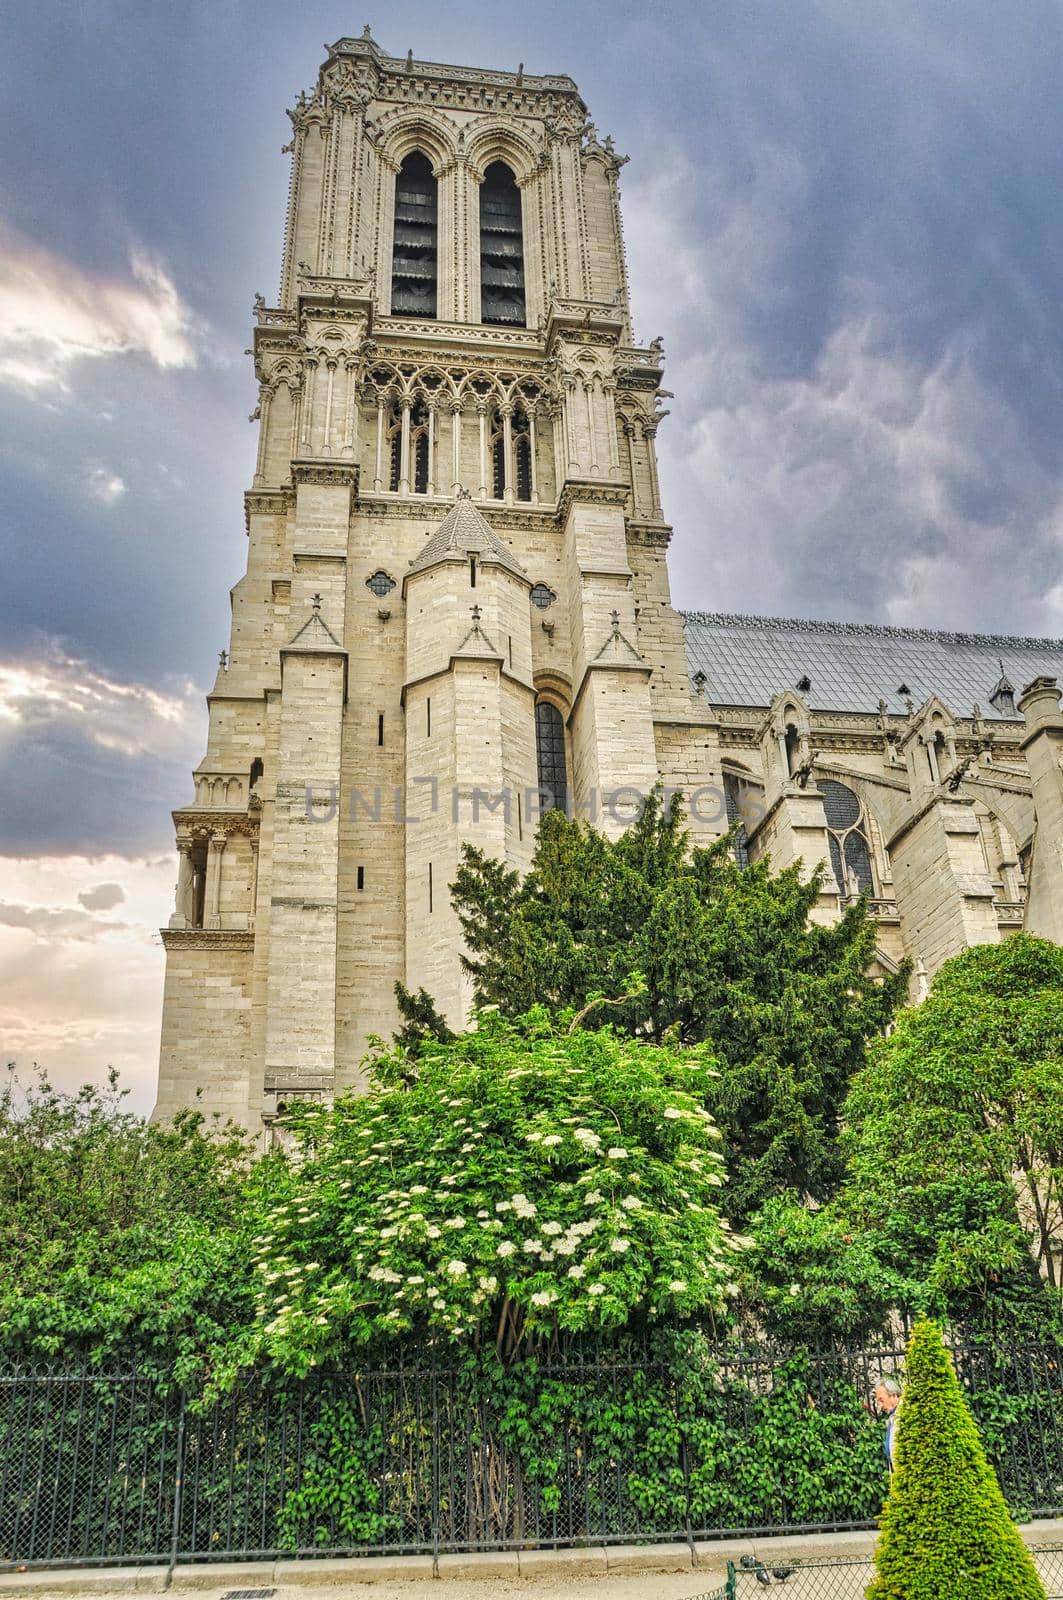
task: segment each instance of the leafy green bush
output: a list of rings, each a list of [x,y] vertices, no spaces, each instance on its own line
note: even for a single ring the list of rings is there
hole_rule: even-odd
[[[292,1114],[297,1154],[278,1183],[256,1235],[258,1330],[250,1352],[295,1375],[373,1343],[411,1335],[495,1348],[507,1362],[560,1330],[570,1333],[623,1327],[636,1317],[685,1316],[724,1304],[733,1289],[736,1253],[746,1243],[719,1214],[719,1198],[724,1179],[718,1132],[703,1105],[715,1068],[704,1050],[641,1043],[608,1030],[574,1029],[539,1009],[513,1023],[487,1008],[478,1015],[476,1030],[449,1041],[429,1039],[412,1060],[401,1047],[381,1051],[372,1066],[372,1092]]]
[[[197,1112],[184,1112],[168,1125],[147,1122],[126,1110],[115,1073],[106,1088],[61,1093],[41,1074],[24,1086],[11,1073],[0,1095],[0,1356],[24,1360],[120,1360],[171,1381],[195,1380],[251,1323],[250,1225],[260,1189],[268,1189],[273,1163],[256,1159],[250,1137],[231,1125],[210,1124]]]
[[[868,1600],[995,1600],[1046,1600],[1031,1557],[1010,1518],[995,1472],[987,1460],[937,1324],[926,1320],[917,1324],[909,1344],[906,1383],[897,1423],[894,1472],[876,1553],[876,1577],[867,1591]]]

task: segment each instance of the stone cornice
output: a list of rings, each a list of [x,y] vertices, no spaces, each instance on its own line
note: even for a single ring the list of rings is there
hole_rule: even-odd
[[[171,813],[179,835],[200,838],[215,833],[223,833],[256,836],[259,831],[259,815],[253,812],[216,810],[194,806],[177,809]]]
[[[630,491],[627,485],[592,479],[566,479],[559,497],[557,511],[560,522],[566,522],[573,505],[579,503],[614,506],[622,509],[628,502]]]
[[[356,508],[359,513],[407,519],[413,521],[441,521],[454,503],[450,494],[432,496],[418,495],[400,496],[394,493],[382,494],[358,495]],[[512,504],[475,500],[474,504],[490,522],[492,527],[513,529],[556,522],[558,513],[555,505],[550,503],[516,502]]]
[[[451,350],[456,358],[482,365],[485,345],[496,347],[501,354],[505,348],[518,353],[518,359],[526,359],[532,353],[545,360],[545,343],[541,332],[537,329],[519,328],[507,325],[440,322],[379,315],[375,320],[373,336],[383,354],[390,353],[390,342],[413,339],[419,352],[431,349],[437,354]]]
[[[546,326],[546,345],[548,353],[559,339],[566,339],[584,342],[588,335],[598,335],[597,341],[617,346],[625,325],[622,308],[617,303],[555,298],[550,304]]]
[[[212,950],[239,950],[250,952],[254,950],[255,936],[253,931],[198,928],[161,928],[160,933],[164,948],[169,952],[189,949]]]
[[[315,459],[294,459],[291,463],[292,482],[297,486],[304,485],[345,486],[356,491],[359,478],[359,467],[353,463],[332,463]]]
[[[286,516],[295,506],[294,492],[289,488],[277,488],[275,489],[253,489],[246,491],[244,496],[245,516],[245,527],[249,535],[250,529],[250,519],[252,515],[279,515]]]
[[[628,517],[626,525],[628,537],[634,542],[647,547],[667,549],[672,539],[673,529],[669,524]]]

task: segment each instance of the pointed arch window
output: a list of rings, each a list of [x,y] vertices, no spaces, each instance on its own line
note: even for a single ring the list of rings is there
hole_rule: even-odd
[[[847,786],[833,780],[820,779],[818,786],[823,796],[832,869],[842,897],[848,899],[864,892],[874,893],[874,879],[871,855],[862,807],[858,796]]]
[[[487,168],[480,192],[481,321],[485,323],[501,323],[524,326],[526,322],[525,292],[521,197],[513,172],[504,162],[496,161]]]
[[[558,708],[549,701],[541,700],[536,703],[536,737],[540,810],[544,812],[551,809],[567,810],[567,775],[564,720]]]
[[[427,157],[419,150],[405,156],[396,179],[391,308],[392,314],[436,319],[437,314],[437,184]]]

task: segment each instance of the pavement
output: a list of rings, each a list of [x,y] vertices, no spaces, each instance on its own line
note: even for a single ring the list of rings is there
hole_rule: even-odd
[[[431,1556],[390,1556],[272,1562],[179,1564],[170,1573],[165,1566],[36,1570],[0,1573],[0,1600],[47,1600],[78,1594],[100,1600],[121,1600],[133,1594],[177,1594],[196,1600],[328,1600],[504,1600],[519,1595],[524,1600],[694,1600],[719,1588],[726,1581],[727,1563],[752,1553],[768,1564],[842,1560],[870,1556],[876,1539],[873,1531],[695,1543],[604,1547],[440,1556],[434,1568]],[[1063,1545],[1063,1519],[1025,1524],[1020,1530],[1027,1544]],[[815,1593],[810,1572],[803,1585],[798,1574],[788,1582],[785,1593],[792,1600]],[[859,1600],[867,1577],[857,1570],[852,1573],[852,1595]],[[841,1600],[849,1598],[835,1583],[830,1592]]]

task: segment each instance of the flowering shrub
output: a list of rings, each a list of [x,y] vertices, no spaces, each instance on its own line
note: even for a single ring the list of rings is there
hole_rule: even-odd
[[[292,1117],[297,1152],[256,1237],[259,1320],[249,1357],[263,1356],[297,1374],[349,1347],[413,1331],[481,1345],[490,1339],[505,1359],[555,1332],[622,1327],[636,1314],[681,1316],[722,1304],[734,1291],[735,1255],[748,1241],[731,1233],[718,1208],[724,1173],[718,1132],[703,1105],[714,1068],[705,1050],[646,1044],[606,1031],[572,1031],[540,1009],[512,1022],[489,1008],[479,1014],[476,1031],[448,1041],[429,1041],[414,1062],[401,1049],[379,1046],[369,1094],[342,1098],[331,1107],[303,1106]]]

